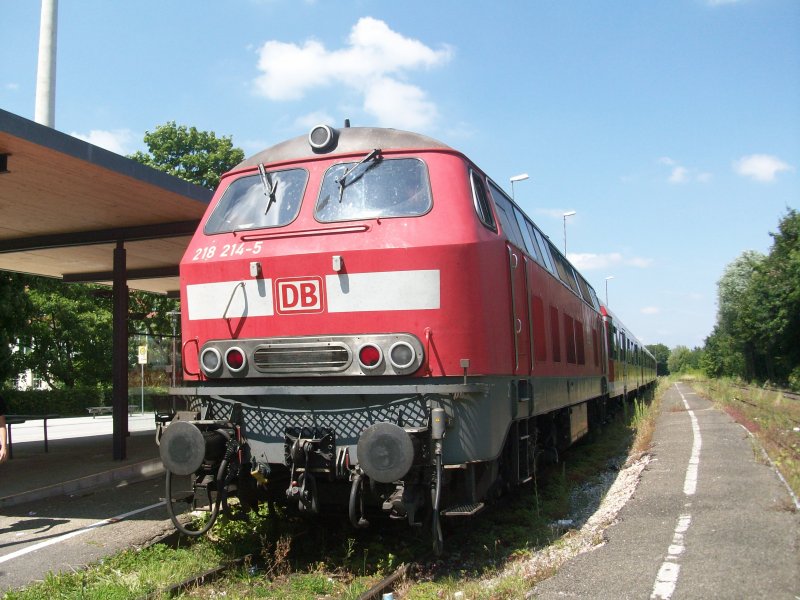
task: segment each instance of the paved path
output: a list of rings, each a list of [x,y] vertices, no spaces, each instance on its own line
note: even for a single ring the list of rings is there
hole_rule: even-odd
[[[536,599],[569,598],[617,599],[628,598],[680,599],[687,598],[739,598],[800,599],[800,516],[787,490],[767,464],[745,430],[683,384],[676,384],[665,394],[654,437],[653,459],[644,473],[632,501],[619,513],[619,522],[606,531],[608,543],[593,551],[575,558],[534,589]]]
[[[0,593],[42,579],[48,571],[74,570],[125,548],[140,546],[173,530],[162,502],[164,482],[154,436],[155,428],[153,414],[130,416],[126,461],[115,461],[112,457],[112,416],[55,419],[47,423],[51,449],[44,453],[42,422],[36,420],[14,426],[14,458],[0,466]]]

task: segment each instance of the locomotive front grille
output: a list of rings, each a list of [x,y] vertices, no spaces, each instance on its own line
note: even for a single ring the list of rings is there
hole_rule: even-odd
[[[352,362],[351,352],[345,344],[332,342],[323,344],[268,344],[257,347],[253,355],[254,366],[261,372],[272,373],[314,371],[337,372],[346,370]]]

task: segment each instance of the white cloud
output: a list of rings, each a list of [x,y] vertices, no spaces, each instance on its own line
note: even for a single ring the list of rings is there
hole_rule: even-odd
[[[4,89],[15,92],[18,91],[20,87],[18,83],[11,82],[4,84]]]
[[[412,128],[422,127],[432,122],[437,113],[435,104],[428,99],[423,89],[401,80],[411,71],[441,66],[451,59],[453,52],[447,45],[436,51],[421,42],[394,31],[383,21],[365,16],[351,29],[345,48],[329,51],[320,41],[308,40],[301,45],[270,40],[259,49],[258,69],[262,72],[254,81],[256,93],[274,101],[300,99],[314,89],[334,85],[342,85],[362,96],[364,110],[376,117],[379,123]]]
[[[705,172],[700,172],[695,169],[688,168],[680,164],[675,160],[669,157],[660,157],[657,162],[670,168],[671,170],[668,179],[669,183],[674,184],[685,184],[694,181],[701,183],[708,183],[712,178],[711,173]]]
[[[688,171],[685,167],[679,166],[673,168],[671,175],[668,182],[676,184],[681,183],[685,183],[689,180],[689,175]]]
[[[390,78],[383,78],[367,88],[364,104],[364,109],[376,118],[379,125],[386,126],[399,125],[411,129],[423,129],[433,122],[437,116],[438,112],[435,104],[427,100],[425,92],[418,87],[400,82]]]
[[[598,254],[588,253],[568,253],[568,258],[573,265],[579,270],[583,271],[607,269],[617,266],[629,266],[639,268],[648,268],[654,261],[648,258],[632,257],[627,258],[619,253]]]
[[[113,130],[92,130],[86,135],[75,132],[70,133],[72,136],[121,155],[125,155],[131,153],[142,136],[136,136],[130,129],[117,129]]]
[[[744,177],[748,177],[760,182],[770,182],[774,181],[777,174],[786,171],[794,171],[793,167],[774,156],[762,154],[753,154],[742,158],[733,162],[733,170],[738,174]]]
[[[649,306],[641,308],[641,313],[649,315],[659,314],[660,312],[660,308],[658,307],[652,306]]]

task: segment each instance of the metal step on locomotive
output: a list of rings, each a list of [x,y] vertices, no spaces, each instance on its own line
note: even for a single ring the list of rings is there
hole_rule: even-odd
[[[168,508],[178,530],[202,536],[221,511],[255,508],[260,502],[279,502],[310,514],[332,506],[359,528],[367,525],[373,509],[430,529],[437,552],[443,547],[440,519],[475,514],[494,496],[531,478],[540,452],[555,455],[588,431],[608,403],[639,394],[655,381],[655,359],[599,301],[592,287],[502,189],[462,153],[429,137],[391,129],[323,126],[255,154],[225,175],[181,262],[181,316],[183,383],[170,393],[188,399],[190,407],[163,421],[159,448],[167,473]],[[181,501],[211,513],[198,522],[178,516]]]

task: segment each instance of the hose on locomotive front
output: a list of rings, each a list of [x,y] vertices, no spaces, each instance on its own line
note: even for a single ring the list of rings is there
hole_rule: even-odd
[[[176,422],[169,426],[163,436],[160,452],[166,468],[165,493],[165,501],[168,514],[174,526],[180,533],[192,537],[198,537],[208,532],[214,525],[219,515],[221,506],[227,502],[227,476],[229,467],[235,459],[239,444],[226,429],[221,427],[213,431],[212,437],[208,438],[191,422]],[[192,530],[180,521],[174,510],[172,475],[193,475],[195,479],[193,495],[197,493],[197,483],[201,477],[212,477],[204,486],[208,496],[209,509],[210,515],[204,525],[198,530]],[[209,446],[208,442],[213,439],[215,435],[217,441]],[[213,490],[216,494],[215,498],[210,497]],[[214,471],[217,459],[220,463]]]
[[[369,522],[363,517],[363,495],[361,489],[363,474],[359,473],[355,475],[351,486],[348,509],[349,518],[353,526],[357,528],[365,528],[369,526]]]
[[[208,532],[213,526],[218,518],[223,497],[223,490],[217,490],[217,495],[215,500],[211,505],[211,514],[208,520],[202,528],[196,531],[188,529],[181,523],[174,512],[171,493],[172,489],[171,481],[172,477],[172,472],[167,469],[165,488],[167,511],[173,524],[178,531],[186,536],[195,537],[201,536]],[[224,481],[224,475],[228,465],[228,461],[226,457],[220,464],[216,477],[216,482]]]

